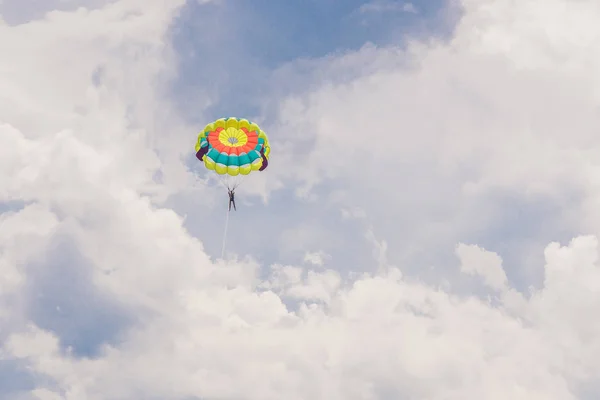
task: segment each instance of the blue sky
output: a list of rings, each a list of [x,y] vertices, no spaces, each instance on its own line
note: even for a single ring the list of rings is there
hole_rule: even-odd
[[[446,3],[441,0],[418,1],[412,2],[416,12],[404,11],[401,6],[408,3],[400,1],[375,2],[350,0],[346,1],[307,1],[293,0],[280,2],[231,0],[205,4],[195,1],[188,1],[181,11],[172,28],[173,41],[180,63],[177,76],[172,88],[173,94],[186,114],[193,120],[195,101],[207,95],[216,97],[216,101],[208,108],[206,118],[218,118],[224,115],[254,115],[260,113],[264,98],[277,92],[273,85],[286,85],[279,81],[273,83],[273,73],[285,65],[300,59],[317,59],[330,55],[356,50],[369,43],[381,46],[402,46],[404,35],[418,33],[423,36],[443,37],[451,32],[455,15],[448,12]]]
[[[171,27],[173,46],[177,53],[178,71],[170,89],[172,98],[185,119],[201,128],[208,121],[225,116],[259,117],[268,120],[279,101],[291,93],[304,91],[303,85],[317,83],[321,59],[355,51],[366,45],[403,48],[406,37],[445,39],[449,36],[459,15],[442,0],[407,2],[398,1],[377,2],[369,1],[293,1],[279,2],[257,1],[250,2],[237,0],[211,3],[188,1]],[[338,211],[319,203],[310,204],[296,198],[293,185],[272,193],[268,206],[254,203],[250,212],[242,203],[240,215],[236,214],[228,233],[231,250],[243,254],[249,253],[266,263],[297,261],[301,253],[286,254],[273,246],[263,246],[259,243],[275,240],[284,232],[311,225],[329,233],[330,238],[337,237],[336,230],[340,222]],[[210,254],[220,255],[223,213],[210,210],[198,211],[194,199],[181,200],[173,199],[172,203],[181,213],[193,215],[186,220],[186,228],[202,239]],[[347,237],[321,242],[321,246],[338,260],[338,265],[348,264],[359,270],[365,268],[372,256],[362,237],[363,225],[346,222],[349,229]],[[251,240],[253,228],[269,215],[278,215],[277,220],[271,219],[261,235]],[[202,177],[206,172],[191,153],[185,162]],[[338,182],[331,182],[318,190],[322,196],[340,188]],[[286,132],[268,132],[272,141],[278,143],[286,139]],[[358,250],[349,257],[345,249],[351,242]],[[298,144],[296,154],[306,154],[310,149]],[[392,233],[379,218],[377,227],[387,233]],[[209,226],[219,227],[216,236]],[[211,99],[211,104],[206,108],[207,97]],[[275,169],[278,154],[274,151]],[[237,202],[245,201],[241,193]],[[329,74],[326,79],[337,79]]]
[[[171,86],[173,100],[187,120],[202,126],[209,120],[229,115],[268,118],[280,99],[293,92],[301,92],[304,85],[316,82],[321,63],[300,63],[356,51],[369,44],[379,47],[403,48],[407,38],[446,40],[450,38],[461,11],[440,0],[406,2],[400,1],[293,1],[279,2],[238,0],[203,4],[188,0],[171,29],[173,44],[179,62],[177,75]],[[429,279],[439,281],[455,275],[444,268],[436,268],[452,257],[455,238],[492,248],[504,257],[509,277],[521,289],[542,284],[543,276],[541,269],[528,270],[522,264],[542,264],[544,244],[552,240],[565,241],[575,232],[568,227],[561,226],[560,218],[554,223],[546,217],[562,211],[577,202],[577,193],[566,199],[533,199],[509,192],[490,193],[488,205],[484,199],[472,218],[477,220],[477,214],[496,215],[492,227],[461,231],[457,228],[455,236],[434,240],[408,252],[402,243],[413,235],[411,226],[418,223],[418,217],[431,222],[445,206],[437,203],[436,193],[443,184],[447,193],[459,192],[453,182],[443,183],[425,173],[420,179],[424,181],[423,197],[429,190],[430,216],[419,214],[400,216],[396,224],[388,224],[386,208],[368,208],[377,231],[390,242],[390,259],[404,265],[407,272],[425,276],[431,271]],[[296,261],[299,254],[291,255],[271,247],[260,246],[261,239],[270,242],[287,230],[292,231],[311,222],[334,238],[340,221],[334,209],[301,201],[293,195],[294,187],[289,187],[273,193],[268,207],[255,203],[251,215],[235,216],[239,222],[227,233],[230,242],[240,254],[251,253],[266,263]],[[369,264],[370,250],[362,239],[363,226],[348,222],[345,238],[320,243],[338,261],[337,265],[350,265],[359,270]],[[187,228],[203,240],[209,253],[218,256],[222,237],[207,234],[206,226],[221,226],[223,215],[217,214],[196,213],[197,217],[212,223],[200,223],[193,217],[188,220]],[[280,219],[259,237],[249,240],[252,230],[266,215],[278,215]],[[343,182],[334,181],[318,188],[320,195],[345,187]],[[416,171],[405,171],[398,179],[403,183],[415,180]],[[205,173],[191,154],[187,161],[191,169]],[[181,212],[194,214],[193,203],[181,207]],[[285,136],[285,132],[270,132],[272,141]],[[351,242],[358,250],[350,255],[344,250]],[[277,74],[287,65],[290,69],[283,79]],[[366,197],[362,202],[366,206],[377,199]],[[296,150],[299,154],[309,150],[299,146]],[[214,102],[204,108],[207,97]],[[454,212],[452,208],[446,208],[446,216]]]
[[[503,0],[462,0],[454,10],[442,1],[311,1],[59,0],[27,2],[3,0],[0,9],[5,24],[0,24],[0,138],[0,400],[128,399],[311,399],[490,398],[597,399],[600,392],[600,325],[590,322],[600,311],[598,141],[596,88],[599,57],[585,48],[599,37],[597,2],[583,0],[574,8],[565,0],[507,2]],[[194,158],[193,147],[198,132],[207,122],[226,115],[256,119],[269,135],[273,150],[268,171],[251,174],[236,195],[238,210],[230,214],[226,258],[220,258],[228,195],[222,187],[200,181],[211,174]],[[577,27],[565,27],[563,21],[577,21]]]

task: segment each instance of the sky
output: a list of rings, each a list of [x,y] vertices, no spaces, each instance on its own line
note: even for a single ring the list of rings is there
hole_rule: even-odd
[[[590,400],[600,397],[600,263],[599,259],[600,124],[600,4],[594,0],[319,1],[159,0],[0,1],[0,290],[0,400],[123,400],[128,399],[211,400],[497,399]],[[248,176],[236,193],[237,211],[230,213],[225,237],[227,195],[193,154],[197,134],[209,121],[230,115],[257,121],[269,137],[272,149],[268,170]]]

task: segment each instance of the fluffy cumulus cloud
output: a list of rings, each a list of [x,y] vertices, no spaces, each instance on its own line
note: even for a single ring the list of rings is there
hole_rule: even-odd
[[[170,43],[170,27],[184,1],[162,0],[118,0],[62,5],[58,11],[30,13],[18,9],[20,17],[0,24],[0,270],[0,398],[14,400],[99,399],[405,399],[594,399],[600,395],[600,290],[598,190],[598,87],[600,6],[597,1],[535,0],[462,0],[462,17],[449,41],[410,41],[404,49],[366,47],[357,52],[313,62],[319,72],[298,78],[312,81],[285,97],[268,125],[280,150],[258,190],[263,195],[280,188],[295,189],[299,197],[337,210],[339,218],[335,236],[308,226],[306,235],[287,229],[284,240],[304,256],[304,264],[275,263],[265,266],[250,254],[225,260],[212,258],[203,246],[209,235],[193,236],[186,227],[186,217],[167,200],[191,189],[201,207],[212,210],[212,188],[194,186],[196,179],[184,164],[194,126],[176,111],[164,89],[176,71],[176,57]],[[506,200],[554,205],[544,216],[514,218],[513,223],[534,224],[514,252],[540,251],[537,266],[474,241],[477,232],[496,232],[505,217]],[[360,267],[355,246],[344,246],[349,220],[362,227],[363,242],[372,248],[372,268]],[[440,248],[449,250],[441,260],[448,275],[434,284],[425,270],[408,263]],[[525,290],[519,271],[532,268],[542,274],[540,281]],[[325,246],[336,241],[348,256],[343,267]],[[273,79],[293,78],[294,64],[274,73]],[[575,232],[562,244],[546,237]],[[264,214],[262,223],[277,226],[274,215]]]
[[[288,140],[298,147],[307,142],[316,144],[309,152],[296,151],[289,156],[299,168],[282,171],[286,179],[298,179],[298,192],[309,198],[319,195],[319,188],[332,184],[346,192],[334,200],[344,209],[367,208],[371,220],[379,222],[386,237],[398,239],[392,251],[404,261],[428,260],[424,265],[438,263],[459,240],[480,241],[485,245],[508,240],[506,233],[520,241],[504,248],[523,268],[509,271],[520,280],[540,279],[542,259],[527,250],[541,254],[546,243],[557,238],[566,240],[580,232],[597,233],[598,161],[598,77],[593,73],[600,59],[595,45],[600,34],[590,19],[599,12],[595,2],[500,2],[479,0],[462,2],[463,15],[449,40],[411,40],[402,48],[374,49],[371,45],[316,67],[328,75],[315,77],[322,83],[315,89],[287,97],[280,111],[280,119],[273,129],[290,134]],[[448,250],[439,256],[425,242]]]

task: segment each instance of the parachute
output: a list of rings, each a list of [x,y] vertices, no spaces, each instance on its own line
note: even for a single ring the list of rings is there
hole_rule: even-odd
[[[234,191],[242,183],[243,178],[256,171],[262,171],[267,168],[271,148],[267,136],[258,125],[245,119],[230,117],[218,119],[206,125],[203,131],[199,133],[195,146],[196,156],[208,170],[214,171],[222,184],[227,188],[229,196],[229,205],[224,230],[221,257],[224,257],[230,211],[232,206],[236,210],[234,195]]]
[[[203,131],[199,133],[195,147],[197,157],[208,170],[214,171],[221,182],[231,194],[242,182],[244,177],[256,171],[262,171],[267,168],[271,149],[267,135],[257,124],[247,120],[233,117],[219,119],[206,125]]]

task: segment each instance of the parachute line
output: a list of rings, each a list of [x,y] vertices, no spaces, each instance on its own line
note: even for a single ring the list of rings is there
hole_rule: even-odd
[[[226,219],[225,223],[224,236],[223,234],[222,249],[221,258],[224,259],[224,255],[226,242],[228,228],[228,224],[230,211],[227,209]]]

